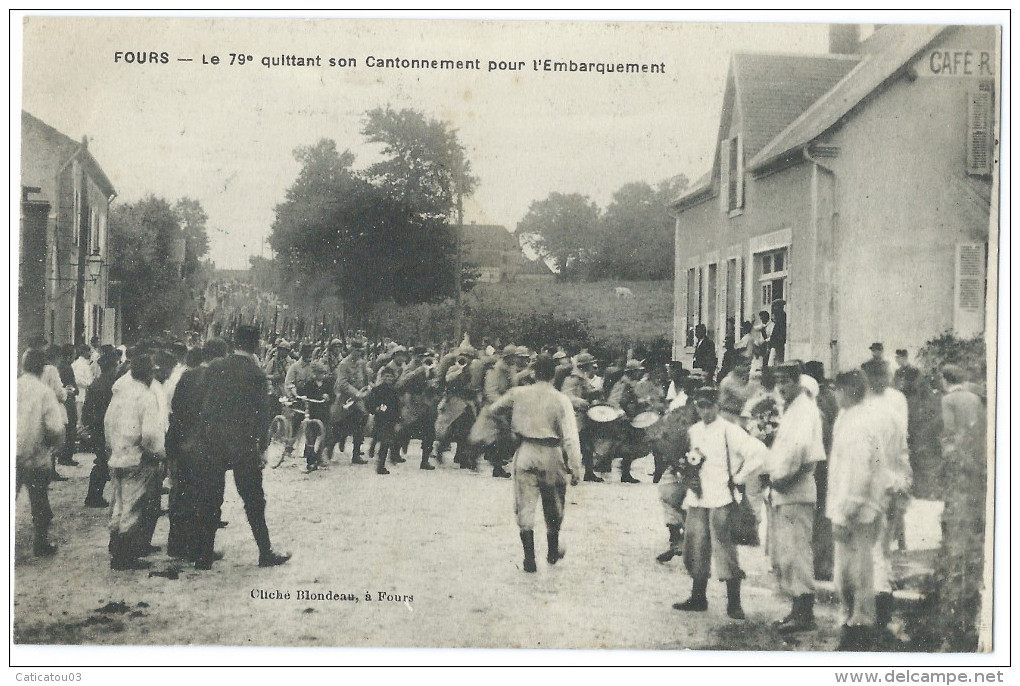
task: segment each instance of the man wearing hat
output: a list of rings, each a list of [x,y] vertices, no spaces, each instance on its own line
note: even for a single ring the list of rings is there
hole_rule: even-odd
[[[331,458],[336,444],[343,451],[348,434],[352,437],[352,464],[366,464],[361,455],[367,412],[364,401],[370,389],[372,376],[370,368],[364,358],[363,343],[359,340],[351,340],[349,354],[341,361],[336,370],[336,380],[334,390],[334,400],[331,410],[331,425],[324,455]]]
[[[718,362],[714,343],[708,335],[707,328],[704,324],[698,324],[695,328],[695,343],[692,364],[693,368],[702,370],[705,374],[707,378],[714,378],[715,372]]]
[[[874,342],[869,346],[869,350],[871,351],[873,359],[879,361],[884,361],[884,346],[882,342]]]
[[[505,393],[515,386],[516,364],[516,346],[509,344],[503,348],[500,359],[486,371],[484,384],[483,405],[486,407],[493,404]],[[496,441],[485,448],[485,457],[493,465],[493,477],[502,478],[510,478],[510,473],[505,470],[504,465],[508,463],[513,454],[515,446],[508,422],[500,422]]]
[[[575,415],[575,421],[578,426],[584,474],[583,479],[587,482],[603,483],[603,479],[597,476],[594,470],[594,449],[592,431],[586,413],[592,403],[598,399],[601,394],[592,385],[595,359],[591,354],[584,352],[577,356],[573,370],[563,383],[562,392],[570,399]]]
[[[421,457],[420,470],[435,470],[430,462],[435,436],[435,427],[438,398],[434,359],[424,346],[415,346],[412,350],[411,358],[397,382],[396,387],[401,394],[400,411],[400,421],[397,427],[398,443],[405,444],[413,437],[421,438]]]
[[[285,379],[291,363],[290,353],[291,349],[290,343],[282,338],[278,338],[274,350],[267,357],[264,367],[270,387],[270,391],[275,398],[279,398],[285,395]]]
[[[730,531],[729,518],[737,502],[732,487],[743,485],[763,464],[768,452],[766,446],[735,425],[718,417],[717,390],[711,387],[702,387],[695,392],[695,405],[701,419],[689,429],[690,447],[688,461],[693,453],[701,460],[700,476],[701,493],[688,489],[683,506],[686,511],[683,550],[684,564],[693,581],[691,596],[687,601],[672,605],[676,610],[702,612],[707,610],[707,585],[714,565],[715,576],[727,584],[727,616],[736,619],[744,619],[740,595],[741,580],[744,576]]]
[[[613,387],[608,400],[610,405],[619,409],[625,413],[627,422],[622,428],[621,444],[619,448],[621,460],[621,483],[639,483],[639,480],[632,476],[631,471],[632,462],[647,453],[637,454],[644,445],[638,438],[629,423],[636,415],[648,409],[648,405],[640,396],[638,392],[638,385],[644,374],[644,368],[641,362],[632,358],[625,363],[623,376]]]
[[[817,498],[815,465],[825,460],[821,415],[814,400],[801,385],[802,366],[799,361],[789,361],[775,367],[776,390],[783,399],[786,408],[780,420],[774,441],[769,451],[765,467],[770,479],[770,512],[769,553],[781,593],[792,600],[792,611],[776,625],[781,634],[815,629],[814,607],[814,560],[812,547],[815,505]]]
[[[444,358],[439,367],[438,373],[445,385],[445,395],[439,405],[435,431],[437,442],[435,453],[438,460],[452,442],[457,442],[457,447],[454,460],[462,468],[475,468],[475,450],[469,445],[468,436],[477,415],[478,401],[482,389],[484,368],[474,348],[469,345],[462,345]]]
[[[535,362],[536,383],[511,389],[489,408],[494,414],[509,413],[512,430],[522,439],[513,461],[514,505],[524,553],[523,570],[531,574],[537,571],[534,540],[535,510],[541,500],[547,532],[547,563],[555,565],[565,554],[559,543],[559,533],[564,513],[567,478],[573,487],[577,485],[581,456],[573,409],[568,398],[552,387],[556,362],[543,354]]]
[[[262,470],[264,465],[263,454],[268,444],[268,427],[270,419],[265,375],[256,362],[254,354],[258,341],[258,329],[242,324],[235,332],[235,348],[233,354],[214,360],[206,369],[203,381],[206,388],[200,414],[201,434],[206,458],[196,468],[196,484],[199,494],[195,543],[196,569],[211,569],[214,559],[214,541],[219,524],[225,486],[225,472],[231,469],[259,552],[259,567],[278,566],[290,559],[290,554],[279,554],[273,550],[265,517],[266,500],[263,488]]]
[[[557,364],[553,385],[558,390],[562,390],[563,384],[565,380],[570,374],[573,368],[573,364],[568,354],[561,348],[552,355]]]

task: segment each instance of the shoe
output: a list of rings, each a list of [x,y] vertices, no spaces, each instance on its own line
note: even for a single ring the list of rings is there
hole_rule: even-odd
[[[782,634],[790,634],[805,631],[811,631],[817,628],[813,610],[814,604],[814,594],[805,594],[794,599],[792,611],[789,615],[776,625],[776,630]]]
[[[261,567],[269,567],[282,565],[288,561],[293,556],[289,553],[284,553],[282,554],[271,551],[263,555],[260,555],[258,566]]]
[[[639,483],[641,482],[630,474],[621,477],[621,483]]]
[[[493,470],[492,476],[496,478],[511,478],[511,474],[501,467]]]
[[[212,569],[213,564],[213,560],[196,560],[194,564],[194,569],[202,571],[208,571]]]
[[[547,563],[554,566],[557,562],[565,557],[565,553],[566,551],[562,548],[558,548],[554,551],[550,550],[547,555]]]
[[[600,478],[593,472],[589,472],[584,475],[583,480],[586,482],[600,483],[604,483],[604,479]]]
[[[708,610],[707,599],[697,599],[693,597],[682,603],[673,603],[672,608],[679,611],[692,612],[703,612]]]
[[[427,462],[422,462],[419,468],[422,470],[435,470],[436,468],[432,465]]]
[[[362,459],[360,455],[355,455],[352,459],[352,464],[368,464],[367,460]]]
[[[318,465],[314,464],[307,465],[306,468],[305,473],[310,473],[315,471],[318,469]]]
[[[376,471],[377,474],[382,475],[386,475],[390,474],[389,470],[388,470],[384,468],[378,468]]]
[[[677,554],[677,552],[671,549],[670,549],[656,556],[656,561],[660,563],[665,563],[671,561]]]
[[[403,458],[398,455],[396,456],[391,456],[390,459],[391,462],[396,464],[405,463],[407,460]]]
[[[92,508],[105,508],[109,506],[109,502],[102,498],[97,499],[86,499],[83,507]]]
[[[192,557],[189,561],[195,562],[195,569],[208,570],[212,568],[212,563],[223,560],[225,556],[223,552],[219,551],[215,551],[212,555],[212,559],[202,559],[202,560]]]
[[[118,571],[137,570],[150,569],[150,563],[146,561],[135,558],[128,558],[130,559],[116,560],[111,560],[111,569]]]

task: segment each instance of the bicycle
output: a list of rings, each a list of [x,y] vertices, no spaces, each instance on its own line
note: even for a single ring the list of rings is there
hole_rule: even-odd
[[[310,404],[326,404],[326,399],[314,399],[303,396],[297,396],[293,399],[283,397],[279,399],[283,409],[281,413],[274,417],[269,426],[269,442],[267,450],[267,460],[273,469],[277,469],[292,452],[295,444],[305,445],[305,455],[310,448],[316,457],[311,465],[319,463],[325,439],[326,430],[323,421],[310,417]],[[295,435],[292,429],[294,415],[304,415]],[[293,407],[297,401],[303,402],[303,409]]]

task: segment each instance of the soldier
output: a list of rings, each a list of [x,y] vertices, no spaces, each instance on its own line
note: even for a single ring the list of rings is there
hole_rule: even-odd
[[[445,383],[445,394],[439,405],[436,426],[437,445],[435,450],[438,459],[444,452],[451,442],[458,443],[454,460],[462,468],[475,468],[475,451],[468,443],[468,435],[477,415],[478,401],[481,389],[483,367],[473,347],[467,345],[458,348],[444,358],[439,367],[438,374]]]
[[[598,400],[602,394],[591,384],[594,374],[594,357],[588,353],[582,353],[577,356],[573,372],[563,381],[562,391],[570,400],[575,412],[575,418],[579,431],[582,459],[584,470],[584,481],[589,482],[602,483],[603,479],[594,473],[594,446],[588,419],[586,413],[592,403]]]
[[[339,444],[340,450],[343,450],[348,435],[352,436],[352,464],[366,464],[361,455],[367,411],[364,402],[371,383],[371,372],[364,358],[364,347],[361,341],[351,341],[349,354],[339,364],[336,371],[336,383],[334,389],[334,400],[331,410],[331,425],[325,454],[332,456],[334,446]]]
[[[483,405],[488,406],[493,404],[505,393],[515,386],[518,369],[515,346],[509,343],[504,348],[500,359],[486,371],[484,384]],[[510,474],[503,467],[512,457],[515,447],[508,422],[499,425],[499,431],[495,442],[485,448],[486,459],[493,465],[492,477],[503,478],[510,478]]]
[[[435,357],[422,346],[417,346],[412,351],[412,355],[406,368],[397,381],[396,387],[401,394],[400,411],[400,421],[397,427],[398,443],[405,444],[409,441],[412,435],[418,435],[421,443],[421,457],[420,470],[434,470],[435,468],[430,462],[435,437],[438,397]]]
[[[491,408],[494,414],[509,412],[512,429],[522,440],[513,461],[514,498],[515,508],[524,554],[523,568],[528,574],[537,571],[534,541],[534,514],[537,504],[541,499],[547,530],[547,562],[553,566],[566,554],[559,544],[559,531],[563,520],[567,477],[573,487],[577,485],[581,459],[579,440],[570,400],[552,386],[556,364],[549,356],[540,356],[535,363],[535,384],[515,388],[501,397]]]

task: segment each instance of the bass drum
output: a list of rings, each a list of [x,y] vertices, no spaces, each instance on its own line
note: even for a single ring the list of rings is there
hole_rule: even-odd
[[[607,424],[615,421],[621,418],[624,413],[622,410],[606,404],[597,404],[590,407],[586,413],[588,418],[592,421],[599,424]]]
[[[633,428],[644,430],[656,424],[661,419],[661,415],[657,411],[650,410],[638,414],[632,419],[630,423]]]

